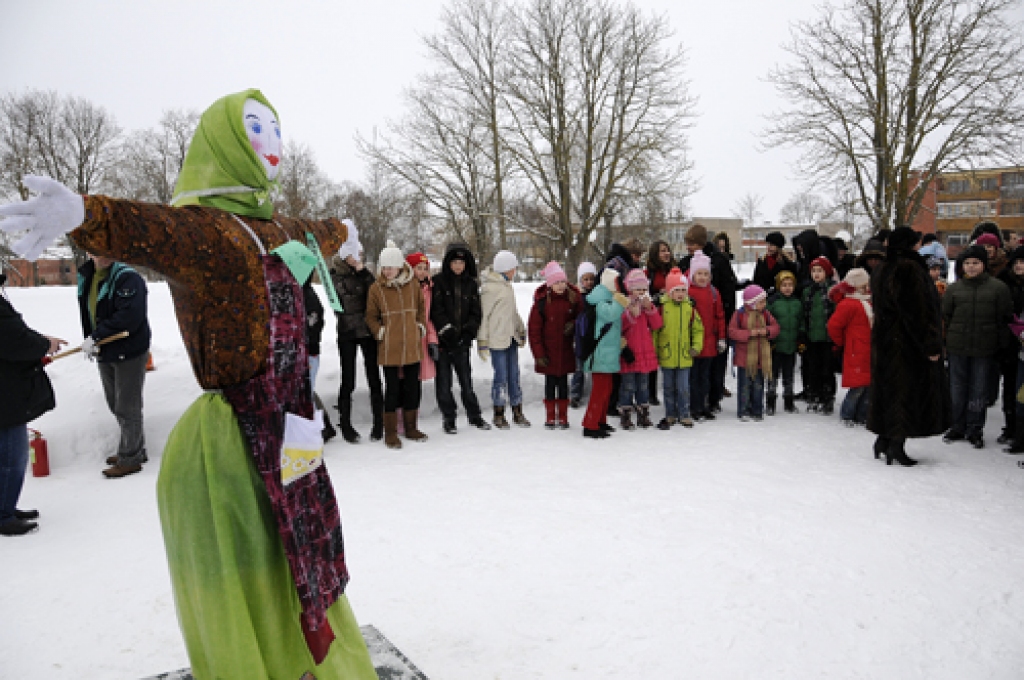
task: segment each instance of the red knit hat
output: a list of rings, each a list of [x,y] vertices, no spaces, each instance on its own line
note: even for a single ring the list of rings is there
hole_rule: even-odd
[[[686,277],[678,267],[673,267],[666,278],[665,290],[670,293],[673,290],[677,288],[682,288],[688,291],[689,283]]]
[[[429,260],[426,255],[421,252],[415,252],[417,253],[412,253],[406,256],[406,261],[410,266],[411,268],[415,268],[419,264],[426,264],[429,268]]]
[[[811,269],[816,266],[820,266],[824,269],[826,276],[831,278],[834,274],[834,270],[830,261],[825,256],[820,256],[811,261],[810,266]]]

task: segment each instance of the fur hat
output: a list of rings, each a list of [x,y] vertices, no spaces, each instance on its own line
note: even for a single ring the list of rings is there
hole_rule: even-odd
[[[1009,254],[1007,262],[1007,267],[1013,268],[1012,267],[1015,261],[1020,260],[1024,260],[1024,245],[1019,246],[1010,253]]]
[[[350,256],[354,257],[356,261],[360,261],[363,247],[358,238],[358,230],[354,222],[350,219],[345,219],[341,221],[347,228],[348,233],[347,239],[342,245],[338,252],[339,259],[344,260]]]
[[[518,261],[516,257],[512,252],[505,250],[501,250],[494,256],[492,268],[494,272],[504,273],[512,270],[518,268]]]
[[[997,248],[1001,247],[1000,246],[999,238],[993,234],[987,232],[980,235],[977,239],[975,243],[982,246],[991,246]]]
[[[601,272],[600,279],[600,284],[613,293],[617,292],[617,287],[616,282],[620,274],[615,270],[610,268],[606,268]]]
[[[920,240],[921,234],[909,227],[897,227],[890,235],[888,241],[888,247],[892,250],[911,250],[917,243]]]
[[[378,259],[378,266],[382,268],[385,267],[392,267],[401,268],[405,261],[400,250],[392,240],[386,241],[386,247],[382,250]]]
[[[546,285],[549,287],[559,282],[565,282],[568,280],[565,272],[558,262],[554,261],[550,261],[541,271],[540,274],[544,277]]]
[[[694,224],[691,228],[686,231],[684,237],[684,241],[687,243],[696,245],[702,248],[707,244],[708,238],[708,233],[706,228],[700,224]]]
[[[795,288],[797,281],[796,275],[791,271],[787,270],[783,270],[776,275],[775,280],[775,287],[777,290],[781,288],[781,284],[786,280],[792,281]]]
[[[834,274],[834,269],[830,261],[825,256],[820,256],[811,261],[808,269],[812,269],[816,266],[823,268],[827,277],[831,278]]]
[[[626,276],[624,280],[624,285],[627,291],[630,291],[636,289],[645,289],[649,287],[650,283],[642,269],[636,268],[638,269],[632,269]]]
[[[687,278],[678,267],[673,267],[670,271],[666,278],[666,291],[670,293],[673,289],[682,288],[688,291],[689,285]]]
[[[577,279],[579,283],[585,274],[589,274],[597,276],[597,270],[594,264],[588,261],[584,261],[578,266],[577,273]]]
[[[855,288],[860,288],[868,286],[870,283],[870,276],[865,269],[857,267],[857,268],[850,269],[844,278],[844,282]]]
[[[861,254],[864,257],[875,257],[884,258],[885,254],[885,249],[882,241],[877,239],[872,238],[867,241]]]
[[[988,264],[988,254],[984,246],[978,245],[973,245],[964,250],[961,256],[961,260],[965,262],[968,259],[977,259],[981,261],[983,265],[987,268]]]
[[[765,242],[775,246],[780,249],[784,248],[786,241],[784,234],[778,231],[773,231],[768,233],[765,237]]]
[[[711,261],[709,257],[702,252],[699,251],[692,256],[689,269],[691,278],[695,272],[703,270],[711,272]]]
[[[762,300],[766,299],[767,295],[763,288],[756,284],[751,284],[744,289],[743,294],[744,306],[752,306]]]
[[[421,252],[416,252],[406,256],[405,260],[409,264],[411,268],[415,268],[419,264],[426,264],[429,269],[430,262],[426,255]]]

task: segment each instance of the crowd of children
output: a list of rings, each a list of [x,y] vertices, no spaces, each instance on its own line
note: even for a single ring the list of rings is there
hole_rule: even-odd
[[[400,432],[413,441],[427,440],[417,427],[421,381],[434,378],[445,433],[457,433],[451,371],[458,376],[469,423],[490,430],[473,389],[469,356],[474,339],[480,359],[491,364],[492,423],[499,429],[531,426],[524,412],[518,352],[528,344],[536,372],[544,377],[544,428],[568,430],[570,408],[582,407],[588,374],[592,387],[582,423],[586,438],[605,438],[617,429],[607,421],[610,413],[618,414],[619,429],[686,427],[714,419],[721,410],[715,390],[714,363],[731,348],[739,419],[745,422],[776,415],[780,380],[783,413],[798,413],[797,400],[804,399],[807,413],[834,414],[838,372],[847,394],[839,409],[839,421],[850,427],[866,424],[868,417],[873,323],[871,272],[885,257],[885,237],[871,241],[856,260],[830,258],[805,237],[797,246],[797,262],[786,258],[782,234],[773,233],[768,240],[774,248],[759,260],[755,280],[738,284],[743,304],[733,311],[713,282],[713,263],[702,243],[677,263],[667,243],[658,240],[650,248],[646,267],[639,266],[640,243],[626,242],[602,269],[587,261],[579,266],[574,284],[557,261],[543,267],[526,323],[519,314],[513,284],[520,263],[511,251],[499,251],[477,281],[475,261],[466,244],[449,245],[440,273],[431,278],[428,258],[420,252],[404,257],[390,242],[380,255],[378,279],[366,290],[365,324],[376,341],[376,358],[384,373],[383,435],[388,447],[401,447]],[[957,260],[958,281],[946,286],[946,254],[933,239],[921,251],[942,305],[953,413],[946,442],[965,439],[980,447],[985,410],[992,404],[999,374],[1004,377],[1004,408],[1007,419],[1001,443],[1013,442],[1013,452],[1024,451],[1024,426],[1018,426],[1018,367],[1019,332],[1009,326],[1013,314],[1024,312],[1024,247],[1006,256],[996,237],[984,232]],[[349,406],[342,408],[342,430],[349,442],[351,427]],[[342,401],[350,399],[353,377],[343,376]],[[349,264],[361,258],[360,248],[345,244]],[[802,391],[797,395],[795,377],[799,356]],[[659,419],[650,409],[663,402],[665,414]],[[349,300],[358,286],[345,286],[343,298]]]

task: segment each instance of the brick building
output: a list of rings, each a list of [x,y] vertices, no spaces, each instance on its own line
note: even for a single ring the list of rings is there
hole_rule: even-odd
[[[14,287],[33,287],[51,285],[74,285],[77,281],[77,269],[74,259],[70,257],[49,257],[45,255],[35,262],[30,262],[23,259],[10,259],[4,261],[4,270],[8,274],[7,285]]]

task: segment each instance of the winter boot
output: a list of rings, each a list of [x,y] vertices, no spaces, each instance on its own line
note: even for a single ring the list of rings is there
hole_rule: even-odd
[[[653,427],[654,425],[650,418],[649,405],[643,405],[638,407],[638,420],[637,422],[638,426],[645,429]]]
[[[13,517],[0,524],[0,535],[5,536],[18,536],[27,534],[38,529],[38,523]]]
[[[799,412],[795,404],[795,399],[793,395],[784,395],[784,411],[787,413],[794,414]]]
[[[405,432],[405,437],[410,440],[422,443],[428,441],[428,436],[424,433],[418,430],[418,409],[416,410],[407,410],[403,411],[404,428]]]
[[[502,430],[507,430],[511,428],[505,416],[504,412],[505,410],[503,406],[494,406],[494,412],[493,423],[495,427]]]
[[[338,406],[340,421],[340,425],[343,439],[350,444],[354,444],[360,442],[360,434],[352,427],[351,420],[352,403],[351,399],[339,400]]]
[[[657,425],[657,429],[664,431],[669,431],[675,422],[675,418],[666,417],[661,420]]]
[[[777,394],[775,393],[771,393],[766,396],[765,409],[765,414],[768,416],[773,416],[776,414]]]
[[[823,401],[821,407],[821,413],[824,415],[829,416],[833,414],[834,410],[834,398],[828,398]]]
[[[383,404],[383,396],[371,396],[371,405],[373,421],[370,437],[371,442],[381,441],[384,435]]]
[[[314,392],[313,396],[315,407],[323,412],[324,418],[323,417],[324,426],[322,430],[322,439],[325,444],[338,435],[337,432],[334,428],[332,423],[319,395]]]
[[[397,429],[398,420],[397,419],[397,413],[393,412],[387,412],[383,414],[383,433],[385,445],[391,449],[402,449],[402,443],[398,436]]]
[[[521,404],[512,406],[513,418],[514,424],[521,427],[530,427],[531,423],[526,418],[523,412]]]
[[[130,464],[123,464],[119,462],[101,473],[108,479],[124,477],[142,471],[142,465],[138,463]]]
[[[600,439],[606,438],[610,435],[607,432],[601,429],[590,429],[584,428],[583,432],[583,436],[587,438]]]
[[[577,397],[573,397],[570,402],[571,408],[576,409],[580,408],[582,404],[581,403],[581,398]]]
[[[559,429],[569,429],[568,413],[569,405],[569,399],[561,399],[555,401],[556,405],[557,423]]]
[[[555,400],[551,400],[545,399],[543,402],[545,407],[546,417],[544,427],[549,430],[553,430],[557,428],[556,411],[556,404]]]
[[[636,426],[632,423],[631,416],[632,407],[620,407],[621,415],[620,428],[625,431],[631,431],[636,429]]]
[[[457,434],[457,430],[456,421],[453,419],[443,418],[443,431],[447,434]]]
[[[492,426],[483,419],[481,414],[476,414],[478,415],[473,416],[468,419],[470,425],[477,428],[481,430],[490,430]]]
[[[918,461],[909,457],[905,452],[904,447],[904,440],[897,440],[895,439],[890,441],[888,449],[886,452],[886,464],[891,465],[894,460],[901,465],[910,467],[918,464]]]
[[[599,429],[607,434],[617,431],[614,427],[605,422],[599,424]]]
[[[1005,425],[1001,434],[997,439],[997,444],[1007,444],[1012,442],[1015,440],[1016,430],[1016,421],[1013,413],[1004,413],[1005,421]]]

